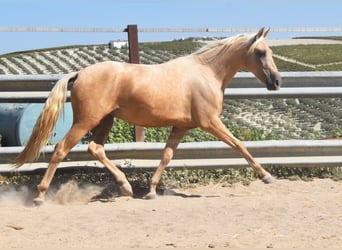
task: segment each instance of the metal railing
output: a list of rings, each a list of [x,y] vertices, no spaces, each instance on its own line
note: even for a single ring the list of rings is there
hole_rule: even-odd
[[[269,141],[245,141],[244,143],[253,156],[264,166],[308,167],[323,166],[342,166],[342,140],[271,140]],[[222,142],[198,142],[194,143],[181,143],[178,148],[174,158],[169,165],[170,168],[202,169],[236,167],[248,167],[247,162],[234,150]],[[162,150],[165,144],[157,143],[131,142],[133,143],[126,143],[106,144],[105,149],[108,157],[123,168],[134,169],[153,169],[157,167],[160,160]],[[62,163],[60,167],[79,167],[83,166],[94,167],[104,167],[99,162],[94,160],[87,151],[88,145],[79,144],[74,147]],[[4,172],[17,171],[11,165],[17,155],[22,151],[23,147],[0,147],[0,173]],[[34,163],[24,164],[18,171],[30,171],[46,167],[54,148],[53,146],[46,146],[43,151],[40,158]]]
[[[77,33],[81,32],[104,33],[119,33],[126,32],[126,28],[76,28],[54,27],[0,27],[0,32],[68,32]],[[139,32],[156,33],[166,32],[179,33],[203,33],[207,32],[210,33],[223,32],[228,33],[232,32],[234,33],[257,32],[260,28],[247,28],[225,27],[221,28],[209,27],[203,27],[201,28],[139,28],[138,30]],[[342,27],[280,27],[278,28],[271,28],[271,32],[286,33],[301,32],[305,33],[312,32],[342,32]]]
[[[251,73],[243,72],[237,73],[230,85],[225,91],[225,98],[296,98],[329,97],[342,97],[342,71],[333,71],[331,72],[282,72],[283,86],[279,91],[269,91],[260,83],[256,79]],[[55,82],[59,80],[64,75],[60,74],[55,74],[51,75],[0,75],[0,103],[37,102],[45,102],[46,99]]]

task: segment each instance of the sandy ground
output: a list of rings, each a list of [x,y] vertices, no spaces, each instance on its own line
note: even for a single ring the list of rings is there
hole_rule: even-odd
[[[163,248],[186,248],[195,247],[216,248],[220,247],[235,248],[251,247],[272,248],[284,247],[289,248],[338,247],[342,247],[342,182],[336,182],[329,179],[318,179],[310,182],[281,180],[268,186],[257,180],[247,187],[239,184],[223,187],[219,184],[199,187],[183,190],[168,190],[156,200],[145,200],[136,198],[118,197],[105,201],[97,200],[90,202],[88,201],[102,190],[97,186],[86,186],[81,188],[73,182],[65,183],[58,191],[50,193],[47,201],[43,206],[35,207],[26,201],[32,197],[31,191],[24,187],[19,190],[4,189],[0,194],[0,242],[2,247],[11,248],[48,248],[53,247],[76,248],[136,248],[140,247]]]

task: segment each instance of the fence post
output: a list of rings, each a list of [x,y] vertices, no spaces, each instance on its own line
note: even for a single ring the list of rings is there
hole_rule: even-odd
[[[126,30],[128,34],[129,55],[129,62],[132,63],[138,64],[140,63],[139,54],[138,33],[137,25],[127,25],[127,29]],[[144,131],[144,127],[139,126],[135,126],[135,141],[138,142],[143,142],[144,140],[145,135]]]

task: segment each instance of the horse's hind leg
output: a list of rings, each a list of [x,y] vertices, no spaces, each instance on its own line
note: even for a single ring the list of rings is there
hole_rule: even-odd
[[[65,157],[68,154],[72,147],[76,145],[89,130],[88,128],[80,124],[73,124],[72,128],[68,132],[62,140],[56,145],[49,164],[43,178],[40,183],[37,187],[39,192],[37,197],[34,199],[34,203],[38,205],[44,202],[46,193],[49,187],[53,177],[59,164]]]
[[[93,129],[93,141],[90,142],[88,150],[90,154],[91,154],[105,166],[109,169],[109,170],[114,176],[117,182],[122,186],[120,187],[122,194],[128,196],[132,196],[133,192],[131,186],[128,181],[124,173],[117,168],[115,164],[108,159],[105,153],[104,146],[106,140],[108,136],[110,130],[113,124],[113,118],[110,114],[103,119],[97,127]]]

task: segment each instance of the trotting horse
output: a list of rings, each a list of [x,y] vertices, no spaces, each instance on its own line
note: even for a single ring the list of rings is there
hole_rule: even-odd
[[[17,168],[27,162],[31,162],[38,158],[42,147],[48,142],[54,127],[65,102],[67,90],[69,89],[73,112],[73,122],[72,126],[63,139],[56,145],[49,164],[44,176],[37,188],[40,194],[33,200],[37,204],[42,203],[52,179],[59,164],[87,132],[92,131],[93,139],[89,145],[88,151],[92,155],[110,170],[119,184],[123,195],[132,196],[133,191],[124,173],[111,161],[107,157],[104,150],[104,144],[116,117],[134,124],[146,127],[157,127],[172,126],[172,130],[165,146],[160,163],[150,183],[150,190],[145,198],[155,198],[157,185],[164,170],[172,158],[179,143],[188,130],[197,127],[212,134],[232,147],[242,155],[264,183],[271,183],[274,179],[251,155],[246,148],[226,127],[219,118],[222,109],[224,89],[228,86],[236,72],[243,68],[253,73],[270,90],[278,90],[281,84],[281,78],[272,57],[272,51],[267,45],[265,39],[269,31],[262,28],[255,34],[250,35],[242,34],[212,42],[192,54],[174,59],[158,65],[141,65],[107,61],[89,66],[77,72],[69,73],[58,81],[51,92],[37,121],[27,145],[17,158],[15,164]]]

